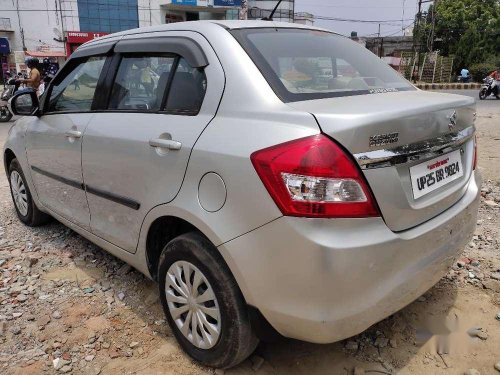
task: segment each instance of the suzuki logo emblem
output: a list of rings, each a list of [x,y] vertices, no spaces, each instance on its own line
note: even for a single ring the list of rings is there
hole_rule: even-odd
[[[450,121],[448,125],[449,131],[453,131],[457,124],[457,113],[456,111],[452,111],[454,112],[448,118]]]

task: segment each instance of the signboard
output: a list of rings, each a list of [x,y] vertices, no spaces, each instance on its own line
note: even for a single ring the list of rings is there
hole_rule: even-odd
[[[240,7],[241,5],[241,0],[213,0],[214,2],[214,6],[233,7]]]
[[[105,35],[107,35],[110,33],[102,32],[86,32],[72,31],[68,31],[67,34],[67,43],[74,44],[82,44],[86,42]]]
[[[197,0],[172,0],[172,4],[179,5],[196,6],[197,6]]]
[[[24,64],[25,60],[25,55],[24,51],[15,51],[14,54],[15,63],[18,64]]]

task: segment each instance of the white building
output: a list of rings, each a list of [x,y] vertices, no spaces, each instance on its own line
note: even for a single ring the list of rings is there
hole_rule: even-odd
[[[116,0],[0,0],[0,60],[2,71],[11,70],[21,71],[26,69],[24,62],[26,57],[33,56],[40,59],[47,58],[62,64],[77,47],[88,40],[113,32],[139,27],[182,21],[212,19],[238,19],[242,0],[120,0],[117,5]],[[248,0],[248,19],[257,19],[268,17],[278,1],[273,0]],[[283,0],[273,17],[274,21],[294,22],[294,0]],[[298,15],[298,22],[310,24],[310,18]]]

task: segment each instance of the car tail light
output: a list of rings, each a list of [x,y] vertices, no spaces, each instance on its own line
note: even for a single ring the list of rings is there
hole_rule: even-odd
[[[285,216],[315,217],[328,218],[351,217],[371,217],[380,215],[371,191],[367,185],[358,167],[348,154],[339,146],[325,135],[316,135],[285,143],[254,152],[251,156],[251,160],[258,174],[274,201]]]
[[[474,140],[474,148],[473,153],[474,151],[473,158],[473,170],[475,170],[477,165],[477,138],[475,135]]]

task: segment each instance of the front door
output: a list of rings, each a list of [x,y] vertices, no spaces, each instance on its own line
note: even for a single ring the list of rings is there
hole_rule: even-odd
[[[50,96],[43,115],[31,123],[27,132],[27,154],[32,176],[40,202],[47,208],[72,222],[90,230],[90,215],[85,193],[81,165],[81,150],[83,137],[86,128],[94,115],[91,110],[95,90],[105,59],[104,57],[93,57],[79,62],[73,62],[63,75],[57,78],[52,89],[48,92]]]
[[[108,84],[112,89],[104,108],[96,115],[86,129],[82,155],[83,172],[91,216],[91,228],[93,233],[130,252],[135,252],[143,219],[154,206],[172,201],[181,187],[191,150],[203,130],[215,115],[222,93],[224,81],[222,69],[212,50],[205,56],[210,60],[208,66],[194,66],[193,56],[182,57],[174,46],[171,53],[168,48],[170,32],[165,37],[147,44],[147,35],[143,35],[135,50],[125,37],[115,47],[117,53],[111,66],[118,65],[115,79]],[[203,37],[195,35],[198,47],[211,48]],[[121,52],[121,43],[125,43],[127,50]],[[175,42],[185,43],[185,39],[177,38]],[[155,51],[145,51],[154,45]],[[183,36],[193,34],[184,32]]]

